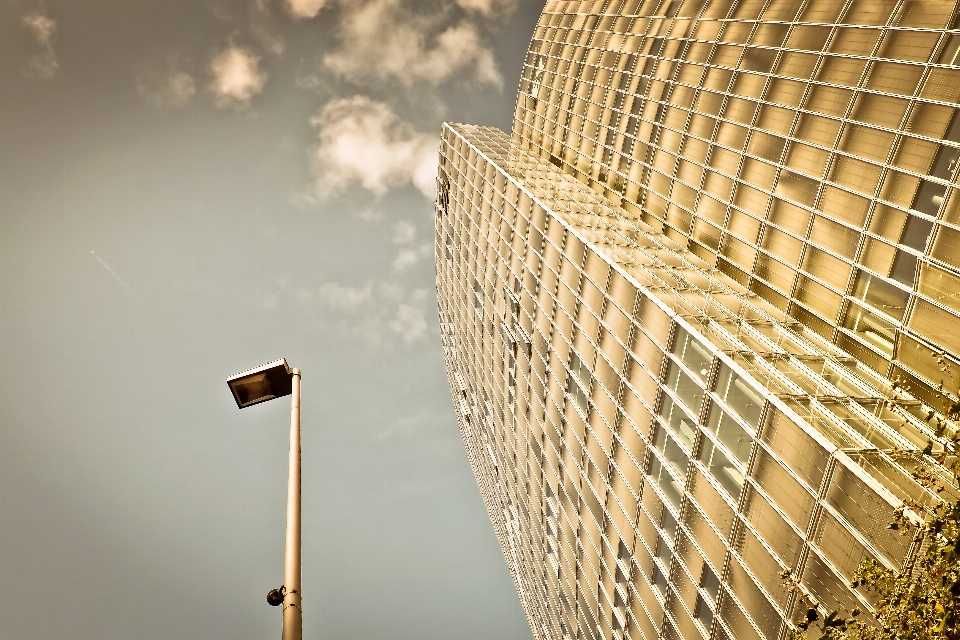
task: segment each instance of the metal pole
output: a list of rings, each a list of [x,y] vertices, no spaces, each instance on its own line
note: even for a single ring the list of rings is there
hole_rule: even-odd
[[[283,605],[283,617],[282,640],[302,640],[301,575],[301,461],[300,428],[301,374],[300,369],[292,369],[291,427],[290,434],[285,560],[284,567],[284,583],[286,590]]]

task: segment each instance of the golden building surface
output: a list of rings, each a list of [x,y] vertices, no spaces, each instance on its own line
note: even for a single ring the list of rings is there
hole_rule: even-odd
[[[915,539],[886,527],[904,501],[934,503],[938,498],[913,480],[914,472],[942,473],[933,458],[943,451],[927,418],[956,402],[960,373],[960,196],[955,185],[960,145],[960,37],[957,2],[937,0],[547,1],[528,51],[512,135],[485,126],[443,125],[436,223],[437,285],[444,351],[460,429],[473,470],[536,639],[783,638],[810,608],[871,611],[870,594],[848,587],[864,557],[898,569],[917,551]]]

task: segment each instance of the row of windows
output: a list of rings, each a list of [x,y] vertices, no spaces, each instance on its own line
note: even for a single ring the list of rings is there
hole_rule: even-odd
[[[584,373],[585,363],[584,359],[579,355],[577,355],[577,359],[575,360],[571,357],[569,361],[570,365],[569,371],[566,375],[560,376],[566,379],[561,384],[565,383],[569,384],[571,377],[575,385],[581,386],[581,383],[585,383],[585,378],[587,377]],[[711,432],[716,436],[716,442],[708,439],[712,446],[714,450],[718,451],[722,451],[725,446],[723,438],[728,438],[727,434],[728,434],[727,428],[723,426],[730,423],[724,423],[724,418],[721,416],[717,416],[719,417],[715,418],[716,424],[715,430]],[[471,288],[472,283],[474,280],[470,277],[463,277],[468,273],[474,270],[471,269],[466,271],[466,273],[458,268],[459,274],[457,274],[455,279],[449,282],[449,286],[453,287],[458,285],[453,284],[459,282],[468,283],[464,285],[459,285],[459,287],[464,289]],[[589,449],[589,443],[586,439],[574,438],[581,449],[586,454]],[[516,283],[521,281],[518,279],[514,279],[513,283],[509,282],[504,282],[508,289],[512,289],[516,292]],[[585,472],[584,467],[589,468],[589,465],[583,465],[582,467],[579,465],[575,465],[580,468],[578,468],[578,475],[584,476],[589,474]],[[724,468],[726,466],[722,465],[714,465],[719,467],[717,474],[729,476],[729,472],[725,471]],[[652,582],[655,587],[658,582],[657,574],[652,571],[646,575],[652,577]],[[657,553],[656,548],[659,548],[660,544],[659,542],[652,543],[653,549],[647,549],[652,554]],[[585,434],[594,432],[590,426],[584,423],[583,431]],[[584,293],[579,285],[577,285],[574,295],[583,296]],[[515,247],[519,245],[511,241],[510,243],[498,243],[498,247],[499,246],[507,247],[511,245]],[[510,256],[505,257],[501,256],[501,260],[506,263],[510,263],[514,261]],[[457,309],[457,305],[455,303],[456,298],[451,298],[452,302],[451,313],[453,313],[453,309]],[[604,288],[606,277],[604,277],[600,287],[601,291],[601,299],[602,297],[602,289]],[[525,382],[526,382],[525,374],[521,371],[519,378]],[[479,212],[479,208],[475,209],[471,210],[468,212],[475,215]],[[728,464],[725,468],[736,469],[736,464]],[[582,280],[584,283],[592,281],[588,278],[577,278],[578,280]],[[713,457],[707,456],[707,464],[712,464]],[[475,204],[479,201],[475,198],[471,198],[471,204]],[[475,232],[471,234],[468,230],[468,233],[465,238],[470,238],[472,234],[475,238]],[[659,455],[651,452],[650,455],[655,457],[650,459],[653,460],[655,459],[660,460],[655,456]],[[669,563],[668,563],[664,565],[663,564],[663,568],[669,571]],[[461,255],[456,255],[457,261],[459,263],[461,259]],[[474,225],[470,225],[471,229],[475,227],[479,228],[479,224]],[[450,215],[456,216],[460,215],[456,211]],[[598,546],[594,546],[594,552],[598,554],[597,547]],[[454,180],[450,182],[456,183],[461,182],[458,180]],[[470,322],[475,326],[477,323],[473,320]],[[583,420],[583,416],[577,416],[582,422]],[[467,305],[463,303],[458,306],[466,307]],[[598,389],[601,388],[596,386],[596,382],[594,382],[594,387]],[[698,374],[691,369],[690,370],[694,375]],[[498,292],[498,288],[494,287],[493,290]],[[574,315],[579,318],[579,313],[575,313]],[[563,370],[562,364],[558,369]],[[590,386],[587,384],[583,384],[582,386]],[[523,246],[522,241],[520,245],[521,248]],[[682,614],[678,613],[675,615],[679,616]],[[477,249],[477,254],[481,253]],[[612,306],[616,309],[616,304]],[[531,322],[533,322],[534,318],[531,318]],[[483,326],[482,321],[479,326]],[[723,436],[719,435],[721,433],[725,434]],[[574,508],[574,513],[578,512]],[[519,288],[522,292],[523,287]],[[533,298],[531,295],[531,299],[536,299],[538,298]],[[601,316],[604,315],[601,310]],[[573,353],[578,353],[577,351],[573,351]],[[470,360],[465,357],[464,360]],[[523,384],[520,384],[521,388],[523,387]],[[733,423],[736,423],[736,420],[733,420]],[[594,563],[590,566],[596,566]],[[463,227],[467,227],[467,225],[463,225]],[[588,293],[586,297],[590,297]],[[475,317],[475,313],[474,315],[469,317]],[[597,360],[598,364],[601,360]],[[465,219],[470,221],[470,218]],[[601,279],[597,278],[598,282]],[[578,432],[576,429],[573,431]],[[464,244],[468,244],[465,241]],[[464,262],[468,262],[465,259]],[[596,286],[595,284],[590,286]],[[572,342],[576,342],[573,339]],[[711,466],[706,468],[712,468]],[[614,601],[617,599],[614,597]],[[734,602],[731,599],[730,602]],[[482,208],[483,204],[480,205]],[[480,223],[479,219],[477,222]],[[697,609],[696,605],[694,608]],[[531,373],[533,371],[531,368]],[[679,382],[679,377],[677,379]],[[615,454],[610,454],[615,456]],[[546,250],[543,251],[546,253]],[[609,303],[606,304],[609,306]],[[576,516],[573,517],[576,519]],[[836,579],[833,580],[836,582]],[[574,345],[574,349],[576,348]],[[593,361],[591,358],[591,362]],[[531,374],[531,378],[533,377]],[[679,400],[679,394],[678,397]]]
[[[638,194],[646,215],[659,217],[670,231],[691,239],[706,257],[780,308],[811,324],[884,374],[890,374],[895,351],[900,364],[928,379],[926,398],[935,402],[938,377],[932,369],[928,339],[950,352],[957,352],[950,330],[923,334],[916,328],[936,325],[925,318],[949,319],[938,306],[954,307],[952,297],[928,283],[951,281],[956,231],[945,225],[934,226],[924,215],[937,216],[940,204],[950,197],[936,179],[949,180],[955,168],[954,149],[936,153],[936,145],[924,151],[927,167],[915,164],[905,173],[862,161],[864,135],[857,136],[856,126],[848,124],[849,135],[836,131],[824,154],[837,143],[855,155],[838,154],[823,164],[819,175],[836,181],[837,187],[821,186],[797,173],[782,171],[776,187],[763,176],[778,174],[778,168],[757,158],[723,163],[724,154],[707,149],[711,160],[699,164],[693,137],[681,138],[683,157],[666,151],[669,110],[650,119],[630,118],[659,128],[661,133],[650,136],[661,148],[625,165],[610,156],[619,146],[636,150],[644,145],[626,144],[624,117],[610,121],[606,151],[591,150],[602,138],[599,131],[583,157],[593,166],[586,181],[601,177],[607,165],[635,173],[640,166],[644,175],[633,178],[651,190]],[[844,296],[869,278],[881,288],[890,281],[913,287],[919,273],[937,274],[922,280],[921,290],[935,304],[914,304],[917,320],[906,323],[916,332],[903,331],[904,313],[893,306],[889,319],[881,307],[864,308],[856,295]],[[713,199],[697,192],[713,192],[711,177],[720,168],[710,164],[737,168],[741,182],[729,182]],[[781,142],[779,157],[796,169],[800,154],[818,147],[795,141],[791,147]],[[870,214],[868,201],[855,194],[871,181],[880,197],[897,206],[880,205]],[[875,105],[860,105],[868,96],[846,101],[848,114],[883,112]],[[898,164],[909,164],[912,138],[896,142]],[[751,148],[763,154],[762,143],[779,138],[758,131],[749,137]],[[926,250],[942,262],[937,266],[916,260]],[[558,140],[541,153],[552,159],[562,141]],[[870,271],[852,271],[848,265],[858,261]],[[861,241],[859,232],[869,214],[871,221]],[[815,206],[823,211],[812,216],[803,210]],[[795,131],[803,140],[804,132],[803,118]],[[949,58],[952,48],[947,41],[942,56]],[[534,142],[539,133],[520,133]],[[954,139],[947,130],[934,135]],[[952,220],[953,207],[947,206],[945,215]],[[763,117],[752,116],[757,125],[763,125]],[[545,103],[564,104],[553,96]],[[696,122],[690,119],[675,135]],[[862,213],[853,221],[849,216],[860,209]],[[931,118],[914,118],[929,123]]]
[[[743,0],[736,2],[724,0],[596,0],[547,1],[539,26],[584,28],[591,31],[624,31],[626,23],[634,16],[663,17],[680,19],[697,17],[715,20],[802,22],[830,24],[839,21],[859,25],[880,25],[891,24],[904,27],[942,29],[948,24],[955,5],[954,0],[908,0],[902,3],[891,0],[853,0],[844,14],[845,3],[828,0],[813,0],[806,2],[799,0]]]
[[[669,284],[665,281],[661,286],[667,287],[672,286],[674,287],[679,286],[676,284]],[[639,276],[637,277],[641,277],[642,280],[646,281],[650,280],[648,276]],[[681,286],[689,287],[694,285],[687,283],[684,285],[680,285]],[[709,288],[709,284],[705,285],[704,284],[705,288]]]

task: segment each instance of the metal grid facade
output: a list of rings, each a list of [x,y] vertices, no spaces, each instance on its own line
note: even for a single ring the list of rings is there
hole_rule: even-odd
[[[512,137],[492,128],[447,124],[443,130],[436,225],[439,310],[450,382],[465,447],[536,638],[781,638],[806,610],[801,594],[827,608],[871,608],[867,596],[846,586],[864,556],[898,568],[913,551],[913,540],[884,528],[904,498],[935,501],[908,474],[919,465],[939,473],[919,452],[933,436],[923,418],[956,388],[941,388],[933,352],[958,355],[958,208],[953,186],[960,135],[953,113],[960,91],[953,2],[548,2],[530,47]],[[893,389],[893,377],[906,382],[911,396]],[[784,571],[800,590],[783,586]]]

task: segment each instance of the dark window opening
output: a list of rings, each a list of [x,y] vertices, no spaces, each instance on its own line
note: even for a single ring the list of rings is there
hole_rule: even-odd
[[[903,318],[909,294],[905,291],[883,280],[876,278],[865,272],[860,271],[857,276],[854,291],[855,297],[899,320]]]
[[[915,281],[917,260],[916,256],[898,249],[893,264],[890,277],[894,280],[908,286],[913,287]]]
[[[925,180],[922,180],[911,208],[915,210],[935,218],[944,200],[944,196],[946,189],[945,185]],[[912,215],[910,219],[915,219]]]

